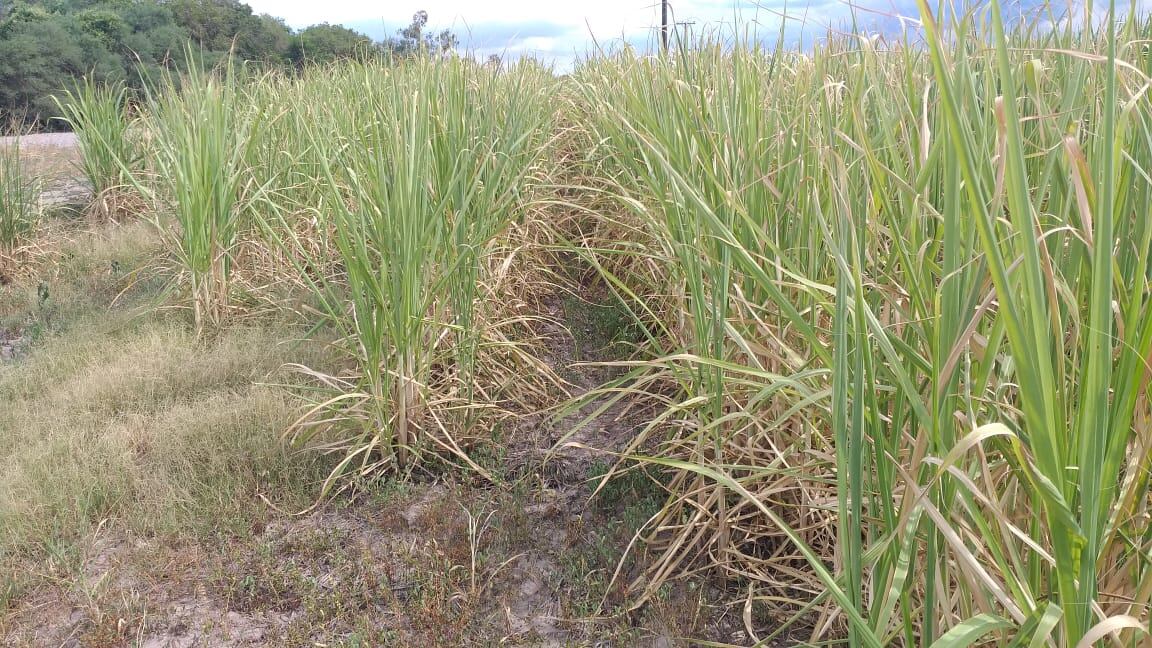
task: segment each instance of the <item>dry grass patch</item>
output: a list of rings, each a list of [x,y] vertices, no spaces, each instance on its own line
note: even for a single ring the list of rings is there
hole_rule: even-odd
[[[10,282],[0,286],[0,327],[13,328],[26,327],[36,322],[46,326],[45,318],[53,317],[57,324],[103,318],[109,310],[122,313],[131,307],[154,302],[162,282],[151,261],[160,253],[160,241],[153,227],[143,222],[91,229],[77,229],[75,223],[50,221],[41,226],[23,248],[20,267],[9,275]]]
[[[5,556],[32,559],[53,558],[65,545],[108,518],[117,518],[129,527],[144,532],[168,531],[187,523],[218,525],[252,507],[238,501],[252,496],[269,480],[276,481],[276,492],[300,492],[291,482],[307,483],[303,475],[288,476],[293,459],[279,446],[278,435],[290,422],[295,406],[281,389],[254,384],[267,378],[291,356],[291,347],[275,343],[281,336],[258,330],[231,331],[209,343],[199,344],[185,327],[163,320],[138,325],[130,331],[108,332],[94,326],[70,332],[67,338],[51,340],[20,364],[0,368],[0,392],[11,405],[0,425],[0,447],[7,448],[0,470],[0,528],[0,546]]]
[[[241,528],[269,512],[256,496],[266,490],[272,499],[295,507],[307,503],[313,459],[286,452],[278,439],[299,409],[289,390],[260,383],[279,382],[278,369],[289,361],[321,362],[321,344],[282,343],[299,337],[298,332],[281,327],[236,328],[208,340],[198,339],[175,312],[147,308],[159,299],[166,278],[139,272],[155,255],[156,235],[147,226],[135,225],[72,233],[69,239],[53,241],[53,254],[23,280],[0,289],[0,341],[18,352],[0,362],[0,400],[6,405],[0,424],[0,607],[32,581],[74,576],[82,560],[82,547],[100,527],[139,535],[218,532]]]

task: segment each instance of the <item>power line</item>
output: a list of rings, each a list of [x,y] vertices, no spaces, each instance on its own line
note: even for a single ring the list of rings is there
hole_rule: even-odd
[[[661,0],[662,17],[661,24],[661,40],[664,53],[667,54],[669,47],[669,27],[670,5],[670,0]]]

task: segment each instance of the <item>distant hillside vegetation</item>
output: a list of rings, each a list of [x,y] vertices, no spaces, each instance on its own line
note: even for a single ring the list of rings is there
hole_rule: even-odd
[[[187,51],[211,66],[232,51],[238,60],[285,67],[363,55],[402,56],[423,48],[446,50],[454,48],[457,40],[449,31],[426,35],[427,12],[417,11],[410,25],[382,43],[342,26],[323,24],[293,32],[280,18],[253,12],[250,6],[236,0],[18,0],[11,2],[0,0],[0,121],[0,127],[9,125],[15,118],[49,128],[55,126],[56,107],[51,96],[70,86],[76,78],[88,75],[101,82],[122,82],[137,89],[163,69],[179,70],[187,65]]]

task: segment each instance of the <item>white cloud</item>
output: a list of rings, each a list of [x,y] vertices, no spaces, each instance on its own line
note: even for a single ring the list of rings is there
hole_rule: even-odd
[[[392,2],[384,4],[362,0],[332,0],[318,4],[313,0],[247,0],[254,10],[282,17],[292,26],[299,27],[320,22],[338,23],[381,20],[391,25],[404,26],[416,10],[425,9],[437,26],[463,28],[466,24],[541,21],[580,26],[588,19],[599,29],[612,29],[631,24],[646,26],[656,14],[650,0],[585,0],[577,2],[547,2],[523,0],[490,0],[482,3],[468,0],[414,0],[408,5]]]
[[[1090,12],[1086,0],[1067,0],[1067,2],[1056,2],[1049,8],[1043,8],[1038,11],[1040,17],[1039,26],[1041,30],[1049,30],[1055,28],[1064,29],[1070,27],[1074,29],[1086,28],[1099,29],[1107,24],[1109,13],[1109,5],[1106,0],[1093,2]],[[1136,0],[1134,4],[1121,0],[1116,3],[1116,20],[1123,20],[1133,9],[1137,15],[1148,15],[1152,10],[1152,0]]]
[[[412,0],[410,5],[363,0],[246,0],[255,11],[281,17],[295,29],[322,22],[348,25],[379,39],[407,25],[415,11],[422,9],[429,13],[429,30],[450,29],[460,37],[462,48],[483,57],[495,52],[511,58],[530,54],[555,63],[561,69],[568,67],[576,56],[589,52],[597,42],[611,46],[625,41],[644,47],[655,45],[660,17],[660,0],[570,0],[562,2],[539,0]],[[775,40],[784,13],[789,16],[786,38],[787,44],[806,43],[830,26],[845,25],[854,8],[845,0],[672,0],[674,19],[690,23],[694,33],[720,29],[730,34],[737,25],[744,35],[749,29],[766,39]],[[890,14],[910,4],[911,0],[851,0],[860,7]],[[866,22],[874,14],[860,13]]]

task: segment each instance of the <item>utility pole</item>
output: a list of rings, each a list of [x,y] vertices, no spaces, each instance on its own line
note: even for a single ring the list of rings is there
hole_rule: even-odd
[[[670,4],[670,0],[661,0],[662,15],[661,28],[661,37],[663,52],[667,55],[669,48],[669,26]]]

